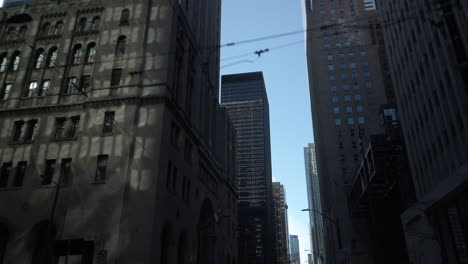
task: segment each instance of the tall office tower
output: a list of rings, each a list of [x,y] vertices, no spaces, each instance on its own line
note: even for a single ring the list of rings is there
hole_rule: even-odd
[[[248,232],[240,232],[238,249],[239,253],[239,263],[254,264],[265,264],[274,263],[275,251],[273,247],[274,235],[273,217],[272,184],[270,137],[269,114],[269,105],[262,72],[253,72],[238,74],[226,75],[222,76],[221,98],[222,106],[226,108],[236,131],[236,160],[237,164],[236,173],[239,196],[239,228]]]
[[[324,221],[326,258],[329,264],[350,260],[354,263],[373,263],[373,255],[368,232],[368,219],[364,217],[350,217],[347,198],[354,180],[354,173],[360,164],[358,142],[362,141],[363,146],[368,145],[368,135],[384,132],[379,125],[379,108],[390,101],[386,98],[391,96],[391,81],[387,74],[382,74],[386,68],[385,55],[382,45],[379,41],[378,28],[374,27],[379,22],[379,15],[374,5],[369,6],[368,0],[323,0],[315,1],[305,0],[305,8],[307,31],[307,45],[306,49],[308,64],[310,91],[318,174],[320,178],[320,189],[322,205],[322,213],[334,221]]]
[[[289,242],[290,240],[290,262],[293,264],[300,264],[300,255],[299,240],[297,235],[290,235]]]
[[[395,84],[395,93],[401,119],[403,134],[407,143],[409,159],[418,202],[402,214],[410,258],[415,263],[468,263],[468,188],[468,37],[466,29],[468,28],[468,1],[412,1],[396,0],[394,1],[377,1],[383,14],[383,29],[392,77]]]
[[[277,263],[280,264],[289,264],[289,241],[288,218],[287,211],[288,207],[286,201],[286,196],[284,187],[281,183],[277,182],[272,182],[273,194],[273,199],[275,215],[274,214],[275,226],[275,247]]]
[[[0,74],[0,263],[7,263],[226,263],[237,263],[235,164],[232,151],[235,146],[233,129],[226,112],[217,103],[217,71],[219,67],[219,50],[202,51],[219,44],[220,1],[214,0],[185,5],[186,1],[107,0],[89,1],[29,0],[27,6],[3,7],[1,15]]]
[[[321,214],[322,209],[320,190],[320,182],[317,170],[317,158],[314,144],[308,144],[308,146],[304,148],[304,154],[306,178],[309,212],[310,234],[310,243],[314,261],[315,264],[322,264],[327,263],[325,252],[324,237],[324,221],[330,221]]]

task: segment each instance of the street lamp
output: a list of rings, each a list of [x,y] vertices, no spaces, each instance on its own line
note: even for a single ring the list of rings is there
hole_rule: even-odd
[[[300,211],[311,211],[319,215],[323,218],[334,224],[335,226],[338,238],[338,245],[340,250],[342,249],[342,245],[340,227],[338,221],[338,219],[335,220],[328,216],[323,214],[323,213],[318,211],[314,209],[306,208],[308,209],[303,209]]]

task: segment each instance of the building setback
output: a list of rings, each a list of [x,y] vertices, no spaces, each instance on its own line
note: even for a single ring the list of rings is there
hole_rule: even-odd
[[[289,242],[290,240],[290,262],[293,264],[300,264],[300,253],[299,240],[297,235],[290,235]]]
[[[264,264],[275,263],[274,234],[274,215],[272,193],[271,156],[270,143],[269,108],[268,100],[262,72],[251,72],[238,74],[226,75],[222,76],[221,86],[221,105],[226,108],[230,118],[236,131],[236,160],[237,164],[236,175],[239,194],[239,227],[240,231],[238,248],[239,254],[239,263],[258,264]]]
[[[360,163],[359,141],[367,147],[369,135],[379,134],[384,131],[379,125],[379,111],[381,106],[388,103],[392,93],[390,77],[383,73],[386,68],[385,58],[377,30],[373,25],[380,19],[374,1],[363,0],[347,1],[320,0],[316,1],[304,0],[307,25],[307,55],[315,147],[317,160],[317,171],[319,176],[322,207],[321,213],[334,221],[324,221],[325,257],[328,263],[339,263],[350,260],[354,263],[374,263],[368,228],[368,219],[364,217],[351,217],[348,206],[348,195],[351,190],[355,175]]]
[[[277,182],[272,182],[273,194],[273,199],[275,215],[275,232],[276,236],[275,241],[275,247],[277,263],[280,264],[289,264],[289,239],[288,220],[288,216],[287,211],[288,207],[286,201],[286,195],[284,187],[281,183]]]
[[[468,263],[468,129],[468,33],[468,1],[406,1],[402,0],[388,1],[377,1],[383,17],[383,29],[392,79],[395,84],[395,91],[404,138],[407,143],[409,162],[418,201],[401,215],[410,258],[413,263]]]
[[[4,7],[1,14],[0,72],[0,263],[136,263],[170,264],[175,263],[237,263],[236,225],[237,221],[237,194],[235,183],[234,131],[226,112],[218,103],[219,50],[205,49],[219,44],[221,1],[215,0],[199,2],[185,6],[186,2],[162,1],[88,1],[30,0],[26,6]]]
[[[320,183],[317,169],[315,145],[313,144],[308,144],[308,146],[304,148],[304,154],[306,178],[308,202],[309,209],[310,237],[311,242],[310,243],[314,261],[315,264],[322,264],[327,263],[325,251],[324,238],[324,221],[329,221],[321,215],[322,209],[320,190]],[[333,230],[329,230],[329,232],[334,232]]]

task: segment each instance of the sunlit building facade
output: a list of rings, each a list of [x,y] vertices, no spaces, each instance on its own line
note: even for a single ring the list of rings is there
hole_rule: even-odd
[[[226,112],[218,103],[219,50],[205,48],[218,45],[220,40],[220,1],[187,2],[162,0],[158,1],[58,1],[29,0],[27,5],[11,5],[1,9],[0,76],[0,263],[160,263],[237,263],[237,196],[235,176],[235,134]]]

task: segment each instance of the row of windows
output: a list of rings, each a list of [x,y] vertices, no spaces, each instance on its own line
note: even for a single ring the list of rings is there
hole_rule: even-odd
[[[58,54],[57,47],[50,47],[46,58],[44,55],[45,51],[42,47],[35,52],[35,60],[33,65],[34,69],[39,69],[45,66],[49,68],[56,65]],[[30,81],[24,96],[30,97],[37,96],[45,96],[50,89],[51,83],[51,79],[45,79],[41,82],[34,80]],[[85,75],[81,77],[80,86],[77,85],[77,77],[73,76],[68,77],[66,86],[63,91],[65,93],[79,92],[76,90],[79,89],[84,93],[90,89],[91,81],[91,75]],[[18,70],[20,62],[20,55],[19,51],[15,51],[11,59],[11,63],[8,63],[7,53],[0,54],[0,73],[5,71],[7,69],[14,71]],[[87,63],[94,63],[96,55],[96,42],[90,42],[87,46],[85,53],[84,62]],[[83,44],[77,44],[73,49],[73,55],[71,61],[72,65],[78,65],[82,63],[83,49]],[[126,44],[126,36],[123,35],[118,38],[115,53],[116,57],[120,57],[125,54]],[[8,99],[12,89],[12,83],[5,83],[0,91],[0,100],[4,100]],[[122,69],[113,69],[111,79],[111,86],[115,86],[120,84],[121,75]]]
[[[55,173],[57,165],[57,161],[54,159],[46,160],[44,172],[41,176],[41,185],[45,186],[54,183],[64,185],[71,183],[72,173],[72,158],[66,158],[61,160],[60,169],[58,175]],[[23,185],[26,174],[26,170],[28,165],[28,161],[21,161],[17,163],[16,171],[13,180],[10,179],[13,173],[13,162],[7,162],[3,163],[0,174],[0,188],[15,187],[20,187]],[[99,183],[105,183],[106,178],[108,155],[98,155],[97,159],[96,172],[94,182]]]
[[[356,101],[360,101],[361,99],[361,95],[359,94],[354,94],[354,100]],[[349,102],[351,101],[351,95],[344,95],[344,101]],[[332,96],[332,102],[335,103],[339,102],[339,97],[337,96]]]
[[[355,119],[352,117],[345,119],[347,120],[347,124],[350,125],[354,125],[355,123]],[[365,117],[358,117],[357,121],[359,125],[360,124],[364,124],[365,122]],[[338,126],[342,125],[342,120],[340,118],[336,118],[338,119],[335,119],[335,125]]]
[[[79,18],[75,31],[78,32],[95,31],[99,30],[101,23],[101,18],[98,16],[94,16],[89,23],[86,17]],[[40,28],[39,32],[39,36],[57,36],[63,34],[64,25],[63,21],[58,21],[53,25],[47,21]],[[16,27],[8,27],[2,35],[1,40],[7,41],[18,40],[24,40],[27,30],[27,26],[23,25],[18,32]],[[130,14],[130,9],[125,9],[121,12],[120,23],[121,25],[125,25],[129,24]]]
[[[339,64],[339,68],[343,70],[346,69],[347,69],[347,67],[351,68],[352,69],[356,69],[356,64],[355,62],[351,62],[349,65],[349,66],[345,63],[341,63]],[[368,61],[363,61],[362,63],[361,61],[361,66],[365,68],[369,67],[369,65]],[[334,71],[335,69],[336,68],[334,64],[330,64],[329,63],[328,68],[330,71]]]
[[[80,116],[72,116],[70,117],[57,117],[55,121],[53,139],[58,140],[68,139],[72,139],[76,138],[79,127],[80,121]],[[38,120],[36,119],[26,121],[22,120],[15,121],[13,125],[12,136],[12,142],[17,143],[29,143],[33,141],[38,127]],[[113,133],[113,128],[115,112],[110,112],[110,111],[105,113],[104,118],[104,122],[102,132],[105,135]]]
[[[323,35],[323,40],[326,41],[330,40],[334,38],[336,40],[340,39],[340,37],[344,39],[348,39],[350,36],[351,35],[347,32],[343,32],[341,33],[339,32],[335,32],[335,34],[329,36],[326,32],[324,36]],[[357,31],[357,30],[353,32],[353,36],[356,38],[360,36],[360,31]]]
[[[334,57],[334,55],[330,54],[327,55],[327,60],[329,61],[333,61]],[[359,54],[361,57],[365,57],[367,56],[367,52],[365,51],[360,51]],[[357,55],[353,52],[349,52],[348,55],[349,58],[355,58],[356,56]],[[345,53],[338,53],[337,56],[340,59],[344,59],[345,57]]]
[[[351,85],[349,84],[343,84],[342,87],[344,91],[349,91],[351,89]],[[358,83],[354,83],[352,86],[353,90],[358,90],[360,89],[360,85]],[[330,91],[333,92],[337,92],[337,86],[335,85],[331,85],[330,87]],[[366,82],[365,85],[366,88],[368,89],[372,88],[372,83],[370,82]]]
[[[352,80],[354,80],[358,79],[359,75],[358,73],[354,72],[350,75]],[[366,71],[362,73],[362,76],[367,79],[371,78],[370,77],[370,73],[367,71]],[[342,80],[347,80],[349,75],[347,74],[349,73],[343,73],[340,75]],[[333,80],[332,81],[336,80],[336,75],[332,73],[332,74],[329,75],[329,80]]]
[[[353,111],[353,107],[351,106],[346,106],[345,109],[346,113],[352,113]],[[363,112],[363,107],[362,105],[358,105],[357,107],[356,105],[356,111],[359,112]],[[334,107],[333,109],[335,114],[339,114],[341,110],[340,107]]]
[[[177,167],[173,165],[171,161],[170,162],[169,160],[168,165],[166,180],[166,186],[167,190],[171,192],[176,194],[179,193],[179,191],[177,187],[178,179],[179,175]],[[191,180],[186,177],[188,176],[183,176],[182,179],[180,188],[180,193],[182,197],[183,200],[188,201],[190,197],[191,189]]]

